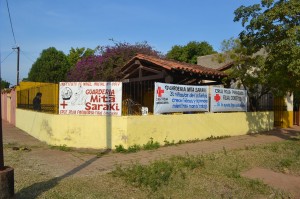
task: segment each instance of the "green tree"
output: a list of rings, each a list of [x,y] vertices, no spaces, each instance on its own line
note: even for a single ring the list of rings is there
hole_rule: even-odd
[[[217,55],[218,62],[222,62],[226,60],[231,60],[233,64],[233,67],[226,71],[228,75],[226,83],[231,86],[239,88],[246,89],[247,91],[250,104],[250,111],[256,111],[260,105],[259,102],[262,97],[271,91],[272,85],[270,80],[271,76],[269,72],[266,69],[266,55],[264,49],[254,54],[250,55],[247,54],[247,49],[241,43],[239,39],[231,39],[222,41],[222,53]]]
[[[87,57],[93,55],[94,55],[95,52],[96,51],[89,48],[87,48],[81,47],[83,48],[78,48],[74,49],[73,46],[70,50],[68,56],[67,54],[67,58],[71,67],[74,67],[78,61],[80,61],[83,57]]]
[[[178,45],[173,46],[171,50],[166,54],[166,57],[169,59],[178,60],[176,61],[184,62],[194,64],[198,63],[197,62],[197,57],[200,56],[212,54],[216,53],[213,48],[210,44],[204,41],[200,42],[192,41],[186,45],[182,46]]]
[[[30,69],[28,76],[28,80],[30,81],[43,82],[52,82],[56,83],[60,81],[65,81],[66,75],[69,70],[70,66],[66,55],[61,51],[56,50],[56,48],[52,47],[49,48],[42,51],[42,52]]]
[[[279,95],[282,95],[288,91],[294,91],[300,88],[300,0],[262,0],[260,4],[255,4],[251,6],[241,6],[235,10],[235,16],[234,21],[240,21],[245,29],[239,34],[243,45],[247,48],[247,53],[251,54],[256,52],[263,48],[267,51],[266,64],[265,70],[273,77],[270,80],[272,84],[272,88],[273,92]]]
[[[10,84],[10,83],[4,80],[1,80],[1,89],[8,88],[9,88]]]

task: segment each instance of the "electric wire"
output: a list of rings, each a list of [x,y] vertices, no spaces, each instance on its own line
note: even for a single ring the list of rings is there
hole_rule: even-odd
[[[31,59],[31,58],[26,55],[24,51],[20,50],[21,53],[29,60],[33,63],[35,62]]]
[[[8,54],[2,61],[1,59],[1,63],[2,63],[14,52],[16,52],[14,50]]]
[[[12,33],[14,40],[16,46],[17,44],[14,32],[13,28],[12,19],[11,21],[11,16],[8,3],[8,0],[6,0],[6,3],[9,16],[10,22]]]

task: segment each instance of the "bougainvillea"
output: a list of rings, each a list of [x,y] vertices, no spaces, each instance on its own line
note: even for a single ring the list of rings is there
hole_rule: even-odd
[[[119,79],[120,75],[119,71],[121,67],[138,53],[155,56],[162,56],[161,53],[155,50],[146,42],[131,44],[125,42],[123,43],[119,42],[111,46],[101,46],[97,47],[96,55],[91,56],[84,58],[78,62],[74,68],[72,68],[68,75],[68,81],[115,81]]]

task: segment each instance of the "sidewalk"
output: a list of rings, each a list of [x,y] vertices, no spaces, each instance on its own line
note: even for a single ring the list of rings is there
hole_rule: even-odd
[[[54,176],[69,176],[74,175],[79,176],[92,175],[96,172],[106,172],[110,171],[118,164],[126,165],[136,161],[145,164],[156,159],[170,157],[174,155],[183,155],[187,154],[192,155],[199,155],[218,151],[234,149],[243,148],[250,146],[270,143],[290,139],[295,135],[295,132],[300,132],[300,127],[296,126],[288,129],[275,129],[271,131],[259,134],[247,135],[231,137],[224,139],[209,141],[201,141],[194,143],[189,143],[172,146],[164,147],[151,151],[142,151],[135,153],[128,154],[114,153],[109,153],[98,158],[97,159],[96,155],[77,152],[76,151],[66,152],[58,150],[50,149],[46,144],[39,141],[23,131],[4,121],[3,122],[3,138],[4,144],[11,144],[19,146],[25,146],[31,149],[31,151],[23,154],[29,159],[27,160],[36,162],[47,171]]]

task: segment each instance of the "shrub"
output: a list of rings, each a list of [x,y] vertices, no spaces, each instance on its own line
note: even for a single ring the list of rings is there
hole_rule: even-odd
[[[143,145],[143,149],[146,150],[151,150],[159,148],[160,146],[159,142],[155,141],[157,142],[154,142],[152,136],[149,141],[145,144]]]

